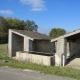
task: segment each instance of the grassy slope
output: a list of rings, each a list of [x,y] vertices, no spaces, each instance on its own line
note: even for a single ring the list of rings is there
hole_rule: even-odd
[[[5,58],[7,55],[7,44],[0,44],[0,58]]]
[[[19,62],[15,60],[11,59],[7,57],[7,50],[6,52],[7,48],[7,44],[1,44],[0,47],[0,66],[8,66],[16,68],[20,68],[25,69],[23,68],[27,69],[38,70],[44,73],[55,75],[67,77],[79,79],[80,80],[80,70],[74,69],[72,68],[60,67],[49,66],[49,67],[35,64],[22,62]]]

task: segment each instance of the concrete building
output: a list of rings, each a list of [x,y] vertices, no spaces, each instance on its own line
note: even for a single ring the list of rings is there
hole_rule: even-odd
[[[74,56],[78,58],[79,58],[80,58],[80,30],[77,30],[73,32],[69,33],[54,39],[52,39],[48,36],[44,34],[41,34],[37,32],[35,32],[24,30],[18,30],[10,29],[9,31],[8,52],[8,56],[11,57],[15,57],[15,55],[17,60],[26,61],[27,61],[40,64],[46,65],[48,66],[55,63],[56,66],[65,66],[69,59],[70,59]],[[30,54],[27,52],[35,52],[38,54]],[[79,62],[80,59],[78,59],[78,61],[74,61],[77,62],[74,64],[78,63],[80,66],[80,63]],[[51,55],[54,54],[55,56],[55,57]],[[16,52],[17,52],[17,56],[16,56]],[[22,51],[24,52],[21,52]],[[40,54],[42,55],[39,55]]]
[[[48,36],[44,34],[41,34],[37,32],[35,32],[24,30],[19,30],[9,29],[9,33],[8,46],[8,57],[15,57],[16,56],[16,52],[21,51],[29,51],[42,52],[51,54],[53,51],[52,46],[53,48],[53,44],[51,44],[50,40],[51,42],[51,38]]]
[[[54,47],[53,47],[55,50],[54,54],[55,52],[55,65],[58,66],[65,66],[65,65],[71,57],[75,55],[76,58],[76,56],[80,58],[80,30],[75,30],[77,31],[72,32],[57,38],[51,40],[52,44],[53,42]],[[78,60],[78,62],[79,62],[79,61]],[[75,64],[76,64],[76,63],[75,62]]]

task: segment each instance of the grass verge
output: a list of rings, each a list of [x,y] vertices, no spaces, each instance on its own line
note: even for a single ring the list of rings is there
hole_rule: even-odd
[[[80,70],[74,69],[72,68],[62,67],[48,66],[44,66],[30,63],[22,62],[17,61],[13,59],[7,57],[7,50],[6,52],[7,48],[7,44],[1,44],[0,47],[0,66],[7,66],[15,68],[28,69],[41,71],[43,73],[54,75],[62,76],[66,77],[73,78],[80,80]]]

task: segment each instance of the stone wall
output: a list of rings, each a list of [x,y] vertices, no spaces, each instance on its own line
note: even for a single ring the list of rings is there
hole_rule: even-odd
[[[33,43],[33,50],[39,52],[44,52],[49,53],[53,52],[53,45],[50,41],[46,40],[35,40]]]
[[[23,47],[24,42],[23,44],[23,42],[24,38],[20,36],[13,33],[12,34],[12,57],[15,56],[16,56],[16,52],[19,51],[23,51],[24,48]]]

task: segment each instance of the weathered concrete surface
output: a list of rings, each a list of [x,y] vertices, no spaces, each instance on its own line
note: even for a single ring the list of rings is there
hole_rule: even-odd
[[[12,33],[10,29],[9,31],[8,35],[9,33],[8,40],[8,57],[11,57],[12,55]]]
[[[47,56],[35,54],[28,53],[26,52],[27,53],[22,52],[24,53],[20,52],[16,52],[16,59],[20,61],[24,61],[28,62],[35,63],[43,65],[50,66],[51,64],[54,65],[55,64],[54,61],[54,56]]]
[[[29,51],[29,40],[27,36],[24,36],[24,50],[22,51]]]
[[[67,50],[68,52],[69,52],[69,56],[71,56],[74,55],[73,57],[70,58],[69,60],[67,60],[67,66],[69,66],[69,67],[77,68],[80,69],[80,39],[76,39],[74,42],[72,41],[69,42],[69,51],[68,51],[68,49]],[[67,53],[68,54],[68,53]],[[75,54],[75,55],[74,55]]]
[[[20,70],[22,69],[14,69],[7,67],[0,67],[0,80],[77,80],[75,79],[69,78],[56,76],[54,75],[49,75],[43,74],[38,71],[35,71],[26,69]]]
[[[66,67],[70,67],[78,69],[80,69],[80,53],[79,53],[74,56],[69,60],[67,65],[66,66]]]
[[[56,42],[55,64],[56,66],[61,66],[63,64],[63,57],[62,56],[63,53],[65,55],[65,64],[67,61],[68,58],[76,54],[77,55],[78,54],[79,55],[80,54],[80,38],[75,40],[75,41],[74,40],[70,40],[70,42],[69,41],[67,41],[67,39],[60,39]],[[78,65],[77,61],[79,62],[79,60],[78,59],[79,59],[79,56],[77,56],[78,57],[78,59],[76,58],[76,60],[71,61],[71,63],[75,63],[76,62],[77,63],[76,65]],[[76,61],[76,60],[78,60]],[[76,56],[75,56],[76,57]],[[75,65],[74,65],[75,66]]]
[[[39,40],[32,38],[28,37],[28,36],[21,34],[15,31],[10,29],[9,32],[8,46],[8,57],[12,57],[16,56],[16,52],[19,51],[32,51],[43,52],[52,53],[53,49],[52,51],[52,45],[50,41],[50,39],[46,39],[46,40],[43,38]]]
[[[70,61],[71,62],[66,65],[68,67],[77,68],[75,69],[80,69],[80,58],[75,58],[74,60]]]
[[[18,33],[11,30],[9,30],[9,35],[8,39],[9,37],[8,42],[8,57],[11,57],[16,56],[16,51],[23,51],[24,49],[24,41],[23,43],[24,39],[24,35]]]
[[[33,48],[34,50],[32,51],[42,52],[49,53],[53,52],[53,44],[48,40],[34,40],[33,44]]]
[[[66,50],[65,46],[66,40],[65,39],[61,39],[57,41],[56,49],[55,58],[55,66],[62,66],[63,64],[63,59],[62,55],[64,54],[66,60]],[[64,59],[64,61],[65,61],[65,60]],[[64,64],[65,66],[65,63]]]
[[[8,44],[8,56],[11,57],[16,56],[16,52],[19,51],[29,51],[30,49],[29,45],[30,46],[29,42],[29,38],[26,36],[18,33],[11,30],[9,30],[9,37],[8,41],[9,39]]]
[[[57,38],[51,40],[51,42],[57,42],[56,50],[55,57],[55,62],[57,66],[58,64],[58,66],[62,64],[63,62],[63,60],[65,60],[65,64],[67,60],[67,58],[68,58],[74,55],[75,54],[80,54],[80,30],[77,30],[68,34],[66,34]],[[63,59],[62,58],[62,54],[64,54],[65,58],[66,59]],[[63,38],[65,41],[62,41]],[[66,45],[63,45],[64,44]],[[77,58],[77,60],[78,60],[78,59]],[[71,60],[71,62],[72,62],[72,61]],[[74,62],[74,61],[73,60],[73,62]],[[76,61],[75,60],[75,62],[76,62]],[[77,65],[77,64],[76,63],[76,65]]]

